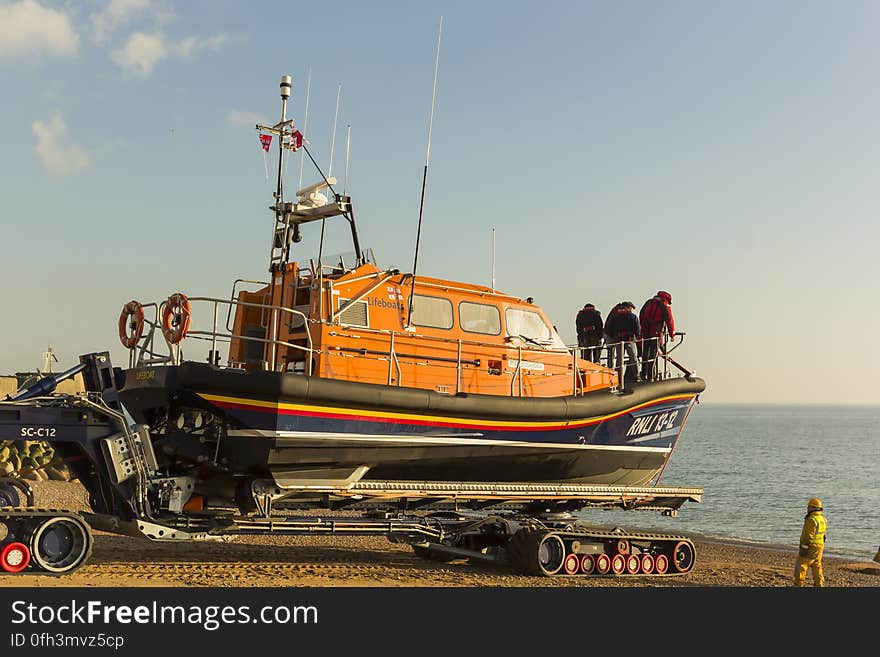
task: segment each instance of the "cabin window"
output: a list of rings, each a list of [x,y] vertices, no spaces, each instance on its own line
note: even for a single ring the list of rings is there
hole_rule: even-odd
[[[443,329],[450,329],[453,325],[453,311],[452,304],[448,299],[421,295],[414,295],[411,304],[411,323],[418,326]]]
[[[462,330],[466,332],[476,333],[490,335],[499,335],[501,331],[501,326],[500,313],[497,307],[493,305],[475,303],[471,302],[461,302],[459,305],[459,324]]]
[[[507,334],[514,337],[519,336],[525,339],[538,342],[544,344],[551,342],[553,338],[550,328],[546,324],[540,314],[533,311],[516,308],[508,308],[505,313],[505,317],[507,328]]]
[[[339,320],[340,324],[350,326],[366,328],[369,326],[368,317],[368,309],[366,301],[358,300],[347,307],[339,316]],[[339,309],[346,305],[350,300],[341,298],[339,300]]]

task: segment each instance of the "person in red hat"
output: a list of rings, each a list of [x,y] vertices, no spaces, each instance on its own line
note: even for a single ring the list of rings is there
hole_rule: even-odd
[[[675,334],[674,319],[671,307],[672,299],[670,292],[659,290],[656,295],[646,301],[641,308],[639,316],[642,333],[641,338],[642,365],[641,376],[642,380],[649,381],[653,379],[657,355],[658,345],[666,353],[666,341]]]

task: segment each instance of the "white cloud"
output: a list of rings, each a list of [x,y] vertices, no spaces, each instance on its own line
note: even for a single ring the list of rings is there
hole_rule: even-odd
[[[215,50],[234,39],[222,34],[209,37],[189,36],[176,43],[168,42],[163,35],[157,33],[147,34],[140,32],[134,32],[123,47],[114,51],[111,56],[114,62],[129,74],[141,77],[148,77],[152,72],[155,65],[161,60],[172,57],[182,60],[190,59],[196,52],[204,50]]]
[[[230,110],[227,114],[227,123],[234,126],[248,126],[252,127],[258,124],[266,124],[263,116],[258,113],[235,110]]]
[[[68,131],[66,124],[58,114],[53,114],[48,123],[37,120],[32,123],[32,129],[37,139],[36,151],[48,172],[62,174],[74,173],[87,169],[91,162],[88,154],[81,148],[67,141]]]
[[[200,37],[194,36],[186,37],[173,47],[181,59],[190,59],[192,55],[201,50],[216,50],[233,40],[226,35],[222,34],[209,37]]]
[[[105,42],[114,31],[129,24],[152,9],[154,9],[152,0],[111,0],[102,10],[91,15],[91,20],[96,40],[99,44]]]
[[[111,58],[117,65],[129,74],[139,77],[147,77],[151,74],[156,63],[168,56],[168,49],[162,36],[157,34],[148,34],[137,32],[130,36],[125,45],[112,53]]]
[[[62,11],[44,7],[35,0],[22,0],[16,4],[0,5],[0,55],[16,55],[46,52],[56,55],[75,55],[78,50],[79,37],[72,28],[69,16]]]

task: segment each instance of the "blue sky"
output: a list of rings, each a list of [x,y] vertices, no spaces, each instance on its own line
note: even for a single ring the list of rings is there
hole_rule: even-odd
[[[253,122],[278,120],[278,78],[286,72],[295,78],[290,110],[322,168],[328,167],[337,90],[342,86],[332,171],[343,183],[346,126],[352,126],[348,192],[353,196],[362,244],[373,247],[381,265],[411,270],[440,16],[443,28],[419,273],[486,284],[491,278],[491,229],[496,228],[496,283],[500,290],[535,298],[570,342],[576,310],[589,300],[604,312],[623,298],[640,304],[660,288],[672,292],[678,328],[688,334],[677,355],[707,380],[706,402],[880,403],[875,377],[880,361],[871,330],[880,320],[874,292],[878,278],[878,72],[880,5],[872,2],[626,2],[342,2],[332,3],[126,0],[69,2],[0,0],[0,192],[2,196],[0,372],[32,369],[49,343],[68,367],[80,353],[108,348],[119,365],[126,359],[116,336],[117,314],[128,299],[159,300],[178,289],[191,295],[227,296],[234,278],[264,278],[271,224],[271,190]],[[350,248],[341,222],[328,228],[327,252]],[[299,247],[304,259],[315,254],[318,232],[312,227]],[[298,183],[299,163],[292,159],[286,189]],[[311,71],[308,126],[304,106]],[[318,179],[307,166],[304,183]]]

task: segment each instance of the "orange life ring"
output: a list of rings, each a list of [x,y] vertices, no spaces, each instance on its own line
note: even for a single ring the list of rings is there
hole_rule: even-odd
[[[144,326],[144,313],[142,305],[137,300],[133,300],[124,305],[118,323],[119,338],[123,346],[129,349],[134,349],[138,341],[143,334]],[[129,326],[133,329],[133,333],[128,336],[128,330]],[[130,318],[133,318],[133,324],[129,324]]]
[[[169,344],[178,344],[186,335],[189,329],[191,316],[189,299],[182,293],[175,293],[170,296],[163,305],[162,328],[163,335]]]

